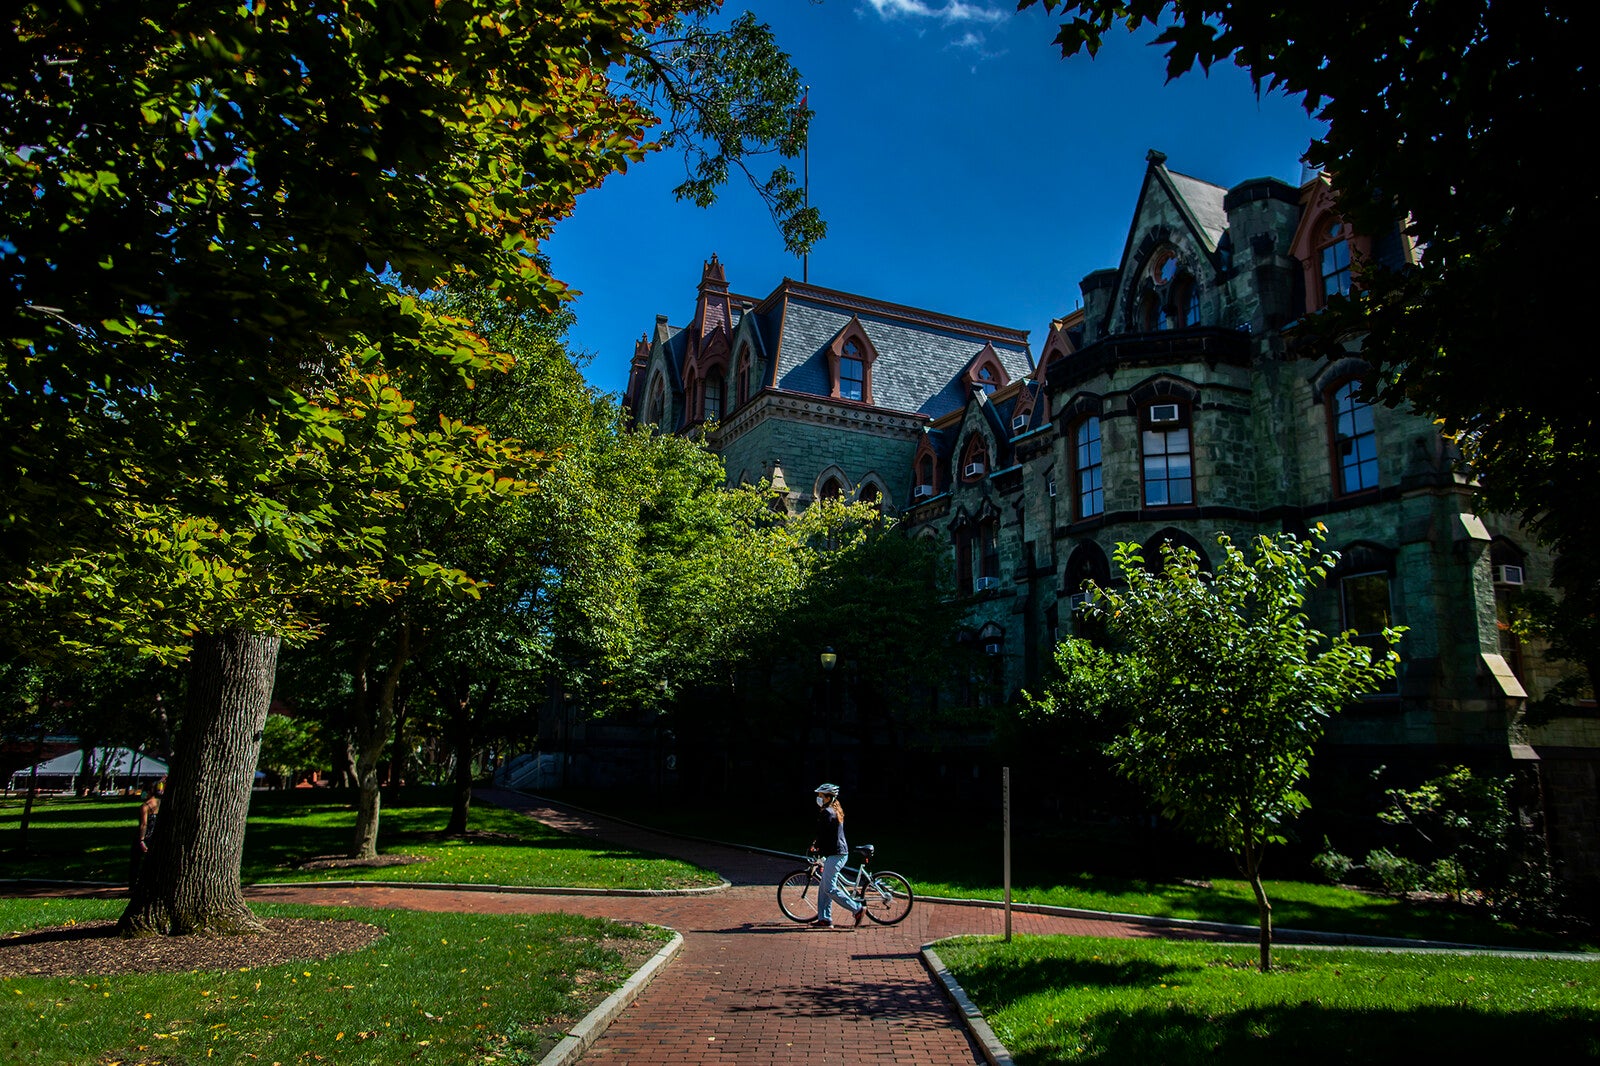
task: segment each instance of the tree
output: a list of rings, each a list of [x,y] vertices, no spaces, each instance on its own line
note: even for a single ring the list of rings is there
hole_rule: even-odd
[[[1421,245],[1421,262],[1411,269],[1374,261],[1358,264],[1360,288],[1307,326],[1314,344],[1361,335],[1364,356],[1387,372],[1386,400],[1407,401],[1437,418],[1460,443],[1490,506],[1518,516],[1559,554],[1552,582],[1564,594],[1550,632],[1555,651],[1586,667],[1592,689],[1600,680],[1600,557],[1589,548],[1590,489],[1600,475],[1600,437],[1593,412],[1600,379],[1564,285],[1552,281],[1554,267],[1571,259],[1571,234],[1591,232],[1600,221],[1600,192],[1570,157],[1569,132],[1584,125],[1600,86],[1587,50],[1598,20],[1593,6],[1573,0],[1531,6],[1486,0],[1427,0],[1399,4],[1362,0],[1332,8],[1270,0],[1068,0],[1058,6],[1073,17],[1057,36],[1064,55],[1095,51],[1113,25],[1160,27],[1155,43],[1166,46],[1169,78],[1231,58],[1263,87],[1302,95],[1308,111],[1329,122],[1327,136],[1311,145],[1307,158],[1333,172],[1340,210],[1358,231],[1379,236],[1401,226]],[[1054,11],[1057,0],[1023,0]]]
[[[276,778],[280,788],[290,786],[295,775],[317,769],[324,761],[324,745],[317,722],[282,714],[269,714],[264,725],[258,765]]]
[[[413,295],[446,282],[479,281],[519,307],[553,307],[564,291],[536,254],[541,239],[581,193],[643,154],[653,120],[648,91],[664,88],[663,112],[681,119],[707,102],[717,137],[707,143],[701,176],[715,178],[777,132],[779,151],[793,148],[806,120],[793,71],[760,27],[711,32],[712,3],[560,0],[508,10],[476,0],[383,4],[360,0],[299,0],[205,8],[167,0],[131,7],[75,0],[24,4],[0,45],[0,309],[0,417],[8,443],[0,459],[0,622],[9,641],[35,655],[92,653],[109,638],[190,663],[189,694],[157,851],[121,923],[127,933],[252,930],[236,874],[250,784],[281,636],[309,636],[328,596],[378,601],[424,585],[470,593],[477,583],[387,535],[395,514],[408,504],[527,492],[539,458],[454,419],[419,427],[405,392],[419,381],[471,384],[507,365],[466,322]],[[647,61],[675,41],[699,42],[663,66]]]
[[[1103,651],[1075,637],[1063,642],[1057,657],[1066,679],[1059,686],[1059,700],[1072,707],[1091,700],[1121,722],[1108,751],[1120,772],[1143,787],[1167,816],[1199,840],[1229,852],[1250,884],[1258,906],[1261,971],[1271,968],[1271,905],[1262,883],[1263,849],[1283,840],[1283,829],[1308,803],[1298,788],[1328,719],[1345,705],[1394,676],[1400,628],[1383,633],[1391,650],[1375,657],[1348,632],[1330,639],[1311,627],[1302,607],[1309,587],[1325,578],[1338,559],[1317,549],[1326,532],[1319,526],[1313,539],[1301,541],[1289,534],[1256,537],[1251,559],[1220,534],[1223,557],[1214,575],[1202,573],[1194,551],[1164,545],[1159,573],[1149,569],[1138,545],[1119,543],[1113,555],[1126,586],[1092,589],[1088,612],[1105,620],[1115,651]],[[1103,696],[1088,691],[1079,673],[1110,682]]]

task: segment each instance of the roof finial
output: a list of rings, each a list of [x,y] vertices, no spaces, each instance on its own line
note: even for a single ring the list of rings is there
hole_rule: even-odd
[[[1154,148],[1148,150],[1146,158],[1148,162],[1157,165],[1164,165],[1168,157],[1166,153]]]

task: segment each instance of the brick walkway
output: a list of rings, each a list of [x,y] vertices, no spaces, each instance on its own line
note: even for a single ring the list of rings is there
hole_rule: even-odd
[[[691,1064],[871,1063],[968,1064],[983,1062],[958,1019],[922,965],[917,952],[924,943],[954,934],[1004,932],[1001,910],[919,902],[899,926],[816,930],[787,921],[777,909],[775,879],[795,865],[793,861],[681,840],[553,807],[516,793],[484,791],[479,798],[519,810],[562,830],[685,859],[720,872],[734,887],[724,892],[692,896],[636,897],[460,892],[364,886],[319,889],[307,886],[264,887],[250,891],[253,900],[486,913],[564,912],[649,922],[670,927],[684,935],[684,948],[629,1009],[623,1012],[581,1061],[596,1066],[687,1066]],[[1120,923],[1015,913],[1014,933],[1074,933],[1108,936],[1152,936],[1154,929]]]

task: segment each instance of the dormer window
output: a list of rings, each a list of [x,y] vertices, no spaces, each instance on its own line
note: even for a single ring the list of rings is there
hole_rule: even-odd
[[[978,385],[986,395],[992,395],[998,387],[995,373],[992,367],[985,365],[978,369],[976,375]]]
[[[864,398],[865,362],[859,346],[853,339],[844,343],[839,360],[839,396],[843,399],[859,401]]]
[[[877,353],[858,320],[852,319],[823,350],[829,377],[829,396],[839,399],[869,404],[874,403],[873,390],[873,367]]]
[[[987,474],[989,467],[989,455],[984,439],[974,435],[965,451],[961,465],[961,480],[968,482],[980,480]]]

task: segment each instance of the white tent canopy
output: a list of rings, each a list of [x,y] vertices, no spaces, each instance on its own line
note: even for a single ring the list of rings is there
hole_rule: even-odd
[[[167,763],[142,752],[125,748],[91,748],[87,774],[92,779],[107,778],[125,783],[130,780],[155,779],[168,775]],[[23,768],[12,774],[12,789],[29,787],[29,780],[35,772],[41,788],[73,788],[84,767],[83,750],[79,749],[62,754],[31,768]]]

